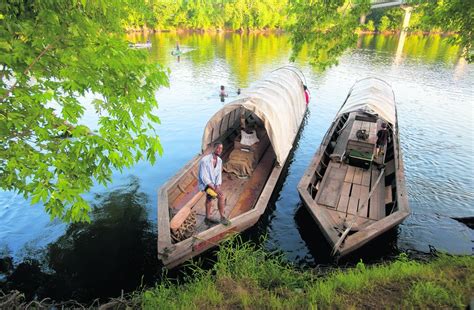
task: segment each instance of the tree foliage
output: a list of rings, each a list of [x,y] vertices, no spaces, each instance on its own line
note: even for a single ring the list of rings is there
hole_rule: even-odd
[[[469,62],[474,61],[473,42],[474,16],[474,1],[452,0],[436,0],[432,1],[420,0],[411,0],[405,2],[409,5],[413,6],[413,11],[410,18],[409,31],[415,31],[454,32],[457,34],[450,37],[451,44],[459,45],[463,51],[463,57]],[[377,31],[401,31],[402,24],[404,13],[405,12],[398,7],[385,10],[374,10],[368,17],[368,22],[373,21],[376,25]]]
[[[357,36],[355,31],[359,24],[359,18],[362,13],[368,11],[369,5],[367,0],[354,1],[354,2],[342,0],[333,1],[321,0],[290,0],[290,11],[295,17],[295,22],[289,27],[293,49],[292,59],[296,58],[297,54],[301,51],[303,44],[307,44],[310,55],[310,63],[320,69],[324,69],[329,66],[335,64],[344,51],[355,44],[357,40]]]
[[[154,163],[156,155],[162,152],[160,142],[153,129],[153,124],[160,122],[154,111],[157,105],[154,93],[157,88],[168,83],[167,72],[160,67],[147,61],[146,53],[128,48],[127,43],[123,38],[121,25],[126,13],[121,8],[126,7],[121,0],[106,1],[66,0],[9,0],[0,2],[0,131],[0,187],[5,190],[14,190],[31,199],[32,203],[42,202],[50,216],[68,221],[88,221],[90,207],[80,194],[90,189],[95,180],[102,184],[108,184],[113,170],[131,166],[144,158]],[[94,107],[98,121],[96,126],[86,127],[81,121],[87,106]]]
[[[469,63],[474,61],[473,41],[474,21],[474,1],[454,0],[437,0],[435,1],[419,2],[420,10],[425,11],[424,17],[427,22],[444,30],[457,32],[457,35],[451,38],[452,43],[459,45],[463,50],[463,56]]]
[[[165,0],[148,1],[130,0],[130,4],[127,11],[128,15],[125,20],[125,26],[129,29],[137,29],[146,28],[164,30],[179,28],[204,30],[213,29],[248,30],[270,28],[268,29],[282,28],[286,26],[287,12],[286,8],[288,0],[222,0],[218,1],[200,0],[179,0],[175,1]]]

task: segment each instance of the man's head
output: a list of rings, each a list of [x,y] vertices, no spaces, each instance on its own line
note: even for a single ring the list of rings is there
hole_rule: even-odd
[[[223,144],[219,141],[218,141],[213,144],[213,153],[218,156],[220,156],[222,154],[223,148]]]
[[[221,85],[220,88],[222,90],[226,89],[225,88],[224,85]]]
[[[388,128],[387,127],[387,125],[385,122],[381,124],[381,127],[384,129]]]

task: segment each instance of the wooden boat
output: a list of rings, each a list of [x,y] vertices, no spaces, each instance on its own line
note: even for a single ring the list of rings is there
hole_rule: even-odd
[[[245,91],[234,101],[222,107],[208,122],[205,128],[202,141],[202,153],[193,158],[174,176],[160,188],[158,203],[158,257],[166,267],[171,268],[215,246],[228,235],[240,232],[254,225],[264,212],[274,189],[301,125],[306,110],[302,74],[294,67],[284,67],[274,71],[266,78]],[[215,141],[223,142],[224,151],[221,156],[223,161],[222,189],[226,198],[225,214],[231,221],[231,225],[215,224],[209,227],[205,220],[205,195],[198,190],[198,165],[201,158],[212,151],[212,146]],[[249,135],[260,140],[251,145],[242,139],[248,139]],[[214,201],[212,217],[218,218],[217,203]]]
[[[333,249],[333,253],[342,256],[351,252],[402,222],[410,214],[405,183],[402,153],[399,144],[397,117],[394,94],[390,86],[382,80],[375,78],[368,78],[359,81],[352,87],[345,101],[331,125],[312,161],[298,185],[298,190],[303,202]],[[375,155],[377,134],[383,123],[388,124],[388,142],[383,149],[383,154]]]

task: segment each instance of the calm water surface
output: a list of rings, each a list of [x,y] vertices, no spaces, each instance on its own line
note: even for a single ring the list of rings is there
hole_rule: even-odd
[[[0,192],[0,288],[22,290],[33,296],[48,296],[58,299],[74,298],[85,301],[98,297],[118,296],[122,290],[132,290],[141,284],[151,284],[161,273],[156,257],[157,189],[199,151],[203,128],[211,115],[236,96],[236,88],[245,88],[272,70],[289,62],[290,46],[286,35],[188,34],[158,34],[151,37],[153,47],[149,51],[151,61],[160,63],[171,70],[170,87],[158,90],[156,96],[160,105],[158,111],[162,124],[157,127],[165,152],[155,165],[143,162],[122,173],[115,173],[109,189],[97,185],[86,196],[94,206],[92,224],[66,225],[58,221],[51,222],[40,205],[30,206],[29,202],[11,192]],[[305,74],[312,98],[302,131],[273,199],[261,221],[243,237],[256,240],[259,235],[268,234],[264,246],[271,250],[279,250],[291,261],[303,267],[331,263],[329,247],[301,204],[296,186],[348,91],[356,80],[369,76],[381,77],[392,85],[395,92],[411,214],[398,228],[348,258],[346,262],[357,261],[360,257],[369,262],[391,257],[402,250],[429,251],[430,247],[456,254],[473,254],[474,231],[450,217],[474,217],[474,120],[474,67],[459,58],[459,48],[450,46],[441,36],[409,36],[401,48],[397,36],[380,36],[366,35],[359,38],[357,48],[344,54],[338,65],[320,74],[308,66],[305,49],[297,62]],[[170,53],[178,39],[185,53],[179,60]],[[218,98],[219,85],[225,85],[230,95],[223,104]],[[95,118],[91,109],[86,112],[84,122],[93,127]],[[142,36],[130,36],[131,41],[146,41]]]

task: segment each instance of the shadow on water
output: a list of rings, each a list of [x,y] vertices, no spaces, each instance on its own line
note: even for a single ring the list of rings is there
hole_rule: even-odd
[[[57,300],[67,300],[72,299],[87,303],[97,298],[102,298],[120,296],[121,292],[130,292],[142,285],[152,285],[160,271],[156,257],[156,238],[155,227],[147,218],[147,196],[140,191],[138,179],[133,177],[127,186],[116,189],[106,194],[95,196],[97,203],[93,208],[91,223],[76,223],[69,225],[65,234],[56,241],[47,246],[41,258],[29,258],[15,267],[10,256],[0,260],[0,272],[6,275],[4,283],[0,282],[0,288],[5,291],[18,290],[24,293],[27,299],[48,297]]]

